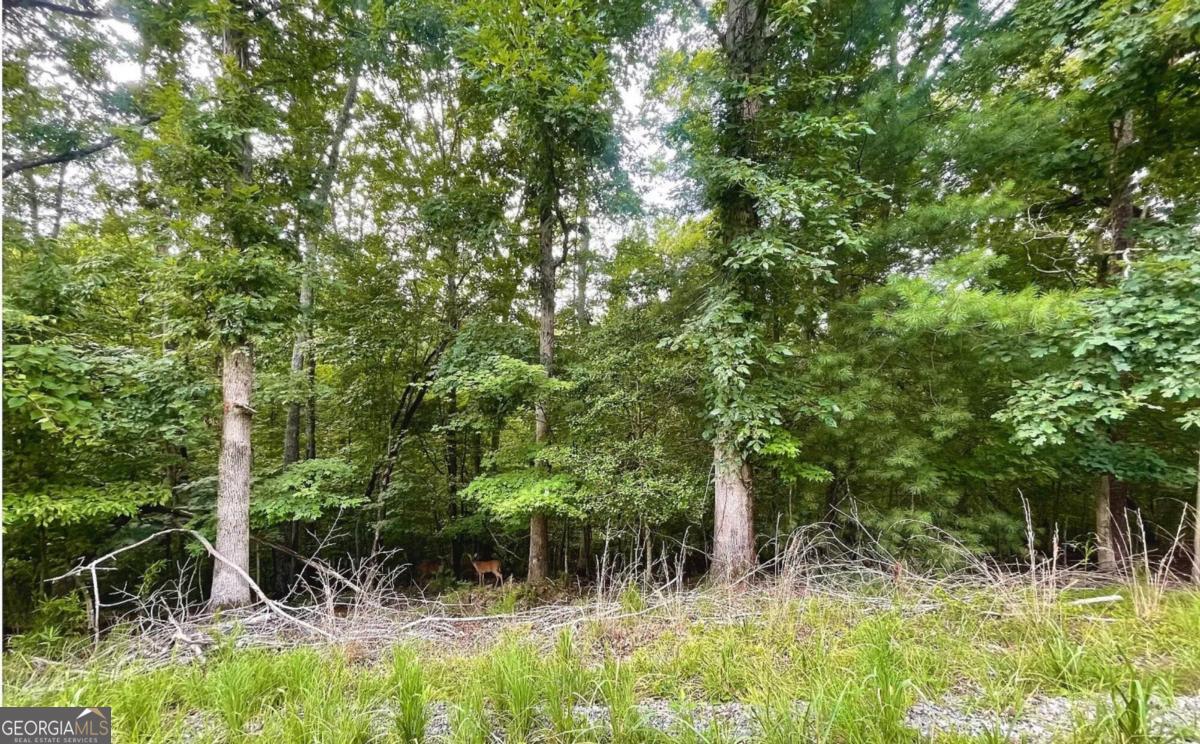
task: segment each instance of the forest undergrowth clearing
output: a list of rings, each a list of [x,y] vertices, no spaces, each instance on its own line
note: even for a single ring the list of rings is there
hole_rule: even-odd
[[[96,649],[78,648],[54,661],[26,648],[6,655],[6,705],[112,704],[118,741],[176,741],[200,730],[198,741],[411,741],[426,736],[454,741],[490,741],[502,732],[507,741],[836,741],[999,741],[1114,741],[1193,740],[1200,735],[1200,592],[1185,585],[1158,587],[1149,603],[1135,576],[1111,584],[1088,572],[1056,572],[1053,587],[1023,571],[932,577],[860,566],[781,573],[733,588],[658,586],[626,578],[599,593],[535,592],[522,585],[462,589],[439,598],[359,596],[348,605],[328,601],[287,608],[323,632],[321,636],[256,609],[183,620],[183,615],[140,616],[111,630]]]

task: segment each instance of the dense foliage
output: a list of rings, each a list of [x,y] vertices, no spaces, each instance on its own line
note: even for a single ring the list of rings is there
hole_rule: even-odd
[[[315,548],[357,560],[378,552],[399,563],[438,559],[467,579],[467,555],[498,558],[517,576],[534,556],[543,572],[588,575],[603,548],[627,564],[687,545],[696,572],[706,569],[715,514],[732,467],[751,501],[756,548],[778,532],[828,520],[851,542],[867,526],[902,560],[937,562],[920,538],[934,524],[973,550],[1011,560],[1024,550],[1026,502],[1039,541],[1058,533],[1103,564],[1122,552],[1115,540],[1153,548],[1182,523],[1196,494],[1200,416],[1200,6],[1186,0],[1023,0],[1000,4],[810,0],[637,3],[630,0],[358,0],[6,3],[4,78],[4,570],[9,630],[30,628],[40,600],[73,589],[44,579],[171,525],[218,534],[217,502],[231,494],[230,411],[253,421],[248,523],[256,582],[281,593]],[[123,555],[108,584],[135,588],[206,561],[176,536]],[[244,349],[254,384],[249,405],[230,397],[229,365]]]

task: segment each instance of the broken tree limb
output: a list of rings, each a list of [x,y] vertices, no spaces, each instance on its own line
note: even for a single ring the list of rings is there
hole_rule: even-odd
[[[100,601],[98,583],[95,572],[99,564],[122,553],[133,549],[164,535],[178,533],[189,534],[197,540],[214,559],[222,562],[242,578],[268,609],[287,621],[332,640],[333,636],[324,630],[292,615],[276,602],[270,599],[249,575],[216,550],[209,540],[197,531],[184,528],[171,528],[160,531],[129,545],[110,552],[86,564],[82,564],[63,574],[46,580],[47,583],[55,582],[87,571],[91,572],[93,578],[95,628],[96,643],[99,644],[99,623]]]
[[[252,541],[278,551],[302,561],[305,565],[331,576],[339,581],[349,588],[360,594],[364,593],[360,586],[325,564],[303,556],[299,553],[284,546],[257,538],[252,536]]]
[[[1080,606],[1104,603],[1118,602],[1124,599],[1121,595],[1107,595],[1103,596],[1091,597],[1076,599],[1066,603],[1072,606]]]

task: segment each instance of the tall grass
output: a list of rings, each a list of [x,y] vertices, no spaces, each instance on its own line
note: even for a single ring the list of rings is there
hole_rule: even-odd
[[[502,716],[507,740],[514,743],[528,741],[534,729],[539,699],[539,680],[540,672],[537,649],[530,645],[509,639],[496,648],[491,657],[491,690],[493,703]]]
[[[428,722],[427,703],[427,694],[420,663],[414,650],[405,646],[395,648],[392,654],[390,680],[395,700],[395,733],[399,740],[407,744],[424,741]]]
[[[561,631],[556,640],[553,656],[544,673],[544,687],[547,717],[550,727],[552,740],[563,742],[581,741],[587,732],[585,720],[575,713],[576,705],[584,692],[586,672],[576,652],[573,634],[569,628]]]
[[[610,740],[615,744],[636,744],[649,738],[650,733],[645,727],[638,710],[635,692],[635,678],[630,668],[618,661],[610,658],[605,660],[600,677],[599,686],[600,698],[608,709]]]
[[[464,687],[461,695],[451,709],[450,718],[450,744],[485,744],[489,739],[490,729],[485,702],[484,688],[479,682],[472,680]]]

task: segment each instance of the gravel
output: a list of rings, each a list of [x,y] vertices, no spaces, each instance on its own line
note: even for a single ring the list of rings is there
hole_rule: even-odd
[[[1029,699],[1020,711],[987,711],[970,705],[965,698],[947,697],[937,701],[921,701],[910,707],[905,719],[906,724],[925,737],[951,733],[979,737],[999,734],[1010,741],[1037,744],[1047,743],[1075,728],[1079,722],[1094,720],[1098,714],[1108,713],[1109,701],[1099,699],[1085,700],[1043,696]],[[653,698],[638,704],[635,709],[643,726],[668,734],[678,734],[686,730],[701,734],[719,731],[725,741],[752,742],[760,730],[752,705],[741,703],[684,703]],[[1169,702],[1161,699],[1152,700],[1151,723],[1154,733],[1175,742],[1200,744],[1200,696],[1180,696]],[[446,741],[450,736],[449,706],[444,703],[432,704],[427,732],[430,741]],[[609,710],[604,705],[582,705],[574,708],[585,727],[603,731],[609,728]],[[493,742],[504,742],[498,721],[493,719]],[[797,712],[803,714],[804,702],[797,702]]]

